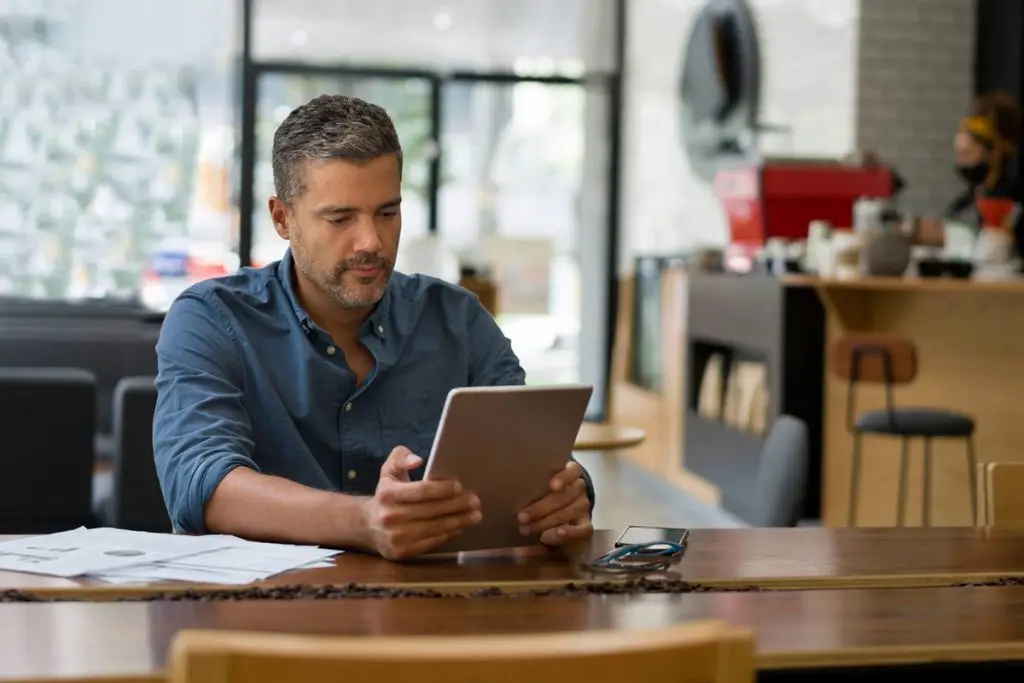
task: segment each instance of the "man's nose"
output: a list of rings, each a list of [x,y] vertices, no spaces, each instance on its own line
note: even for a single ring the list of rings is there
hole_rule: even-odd
[[[382,248],[382,242],[375,222],[371,217],[360,221],[353,246],[355,252],[377,253]]]

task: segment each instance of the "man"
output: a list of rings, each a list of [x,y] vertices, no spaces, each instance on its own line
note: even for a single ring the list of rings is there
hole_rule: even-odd
[[[177,531],[196,533],[225,533],[253,539],[364,549],[395,560],[425,553],[480,521],[480,501],[456,482],[422,482],[423,454],[429,452],[447,393],[456,386],[522,385],[525,375],[506,338],[473,294],[433,278],[393,273],[401,229],[402,149],[390,118],[382,108],[348,96],[321,96],[291,112],[275,133],[272,159],[276,194],[268,203],[277,233],[291,245],[281,262],[195,285],[177,299],[168,312],[158,344],[158,394],[154,430],[155,461],[169,513]],[[549,494],[519,513],[522,533],[540,533],[545,544],[557,544],[591,535],[592,486],[580,465],[572,462],[552,480]]]

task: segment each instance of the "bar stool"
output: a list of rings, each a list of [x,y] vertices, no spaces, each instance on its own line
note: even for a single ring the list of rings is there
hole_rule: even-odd
[[[917,373],[917,348],[913,341],[902,336],[891,334],[857,334],[841,337],[833,346],[833,373],[849,382],[847,396],[847,426],[854,437],[848,520],[848,526],[856,526],[856,519],[861,462],[861,437],[866,434],[899,437],[901,441],[898,512],[898,526],[904,526],[909,445],[911,438],[922,438],[924,446],[923,526],[931,526],[931,482],[932,474],[931,441],[938,438],[965,438],[972,512],[976,526],[977,522],[976,462],[973,441],[975,422],[969,415],[937,408],[896,406],[893,394],[893,385],[913,382]],[[886,408],[855,415],[855,401],[856,387],[859,382],[882,383],[885,390]]]

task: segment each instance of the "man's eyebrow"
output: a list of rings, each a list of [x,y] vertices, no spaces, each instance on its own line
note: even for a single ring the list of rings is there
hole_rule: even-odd
[[[316,215],[332,215],[350,213],[354,213],[359,211],[358,207],[330,205],[326,205],[315,210]],[[375,209],[378,211],[390,208],[397,208],[402,202],[402,198],[398,197],[380,205]]]

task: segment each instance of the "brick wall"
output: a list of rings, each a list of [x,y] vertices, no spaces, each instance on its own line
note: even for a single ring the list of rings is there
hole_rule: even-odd
[[[966,113],[973,91],[975,20],[975,1],[968,0],[861,0],[857,86],[857,141],[861,148],[877,149],[896,166],[908,182],[901,206],[916,212],[939,213],[962,188],[952,169],[952,139],[959,119]]]
[[[897,166],[909,183],[905,198],[908,209],[939,212],[959,188],[951,169],[951,136],[971,96],[973,70],[974,0],[749,0],[758,23],[762,54],[762,122],[789,127],[789,133],[764,135],[759,146],[766,156],[839,157],[858,147],[877,148]],[[708,184],[692,175],[679,140],[677,90],[684,46],[702,1],[696,0],[634,0],[628,3],[625,123],[623,157],[620,272],[631,270],[633,256],[639,253],[675,253],[701,245],[721,245],[728,239],[724,218]]]

